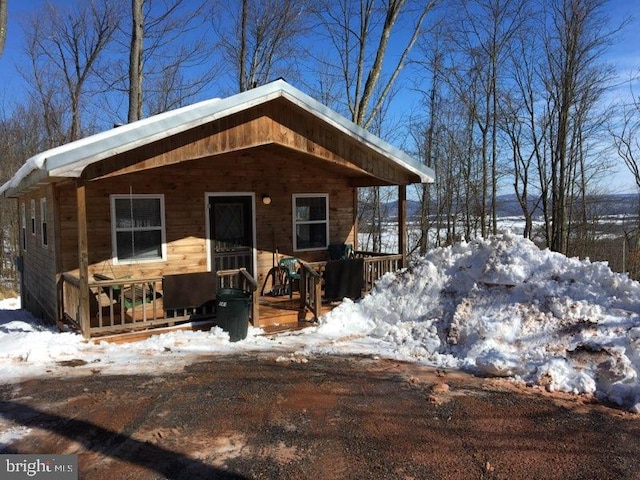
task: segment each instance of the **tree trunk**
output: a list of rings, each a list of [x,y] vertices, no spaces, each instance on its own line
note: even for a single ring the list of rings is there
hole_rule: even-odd
[[[143,41],[144,37],[143,14],[143,6],[144,0],[132,0],[132,28],[129,57],[129,98],[128,121],[130,123],[139,120],[142,116],[142,100],[143,90],[142,86],[143,78]]]
[[[7,0],[0,0],[0,58],[2,55],[6,39],[7,21]]]

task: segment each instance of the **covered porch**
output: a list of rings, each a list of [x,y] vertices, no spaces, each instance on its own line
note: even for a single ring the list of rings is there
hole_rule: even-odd
[[[347,297],[360,299],[380,276],[406,265],[406,185],[432,182],[433,171],[285,82],[281,80],[223,99],[208,100],[109,130],[35,155],[0,190],[5,196],[18,198],[21,228],[21,289],[24,308],[43,318],[69,322],[87,338],[220,319],[215,305],[221,288],[234,288],[250,294],[250,322],[256,327],[313,321],[342,298],[344,284],[359,285]],[[358,251],[358,188],[391,185],[399,190],[397,256]],[[295,290],[285,298],[260,294],[259,290],[281,256],[297,258]],[[332,264],[328,250],[331,245],[352,245],[356,252],[345,264]]]
[[[216,324],[216,297],[218,289],[233,288],[248,292],[250,300],[249,322],[255,327],[294,327],[301,322],[313,322],[339,304],[339,300],[326,295],[326,266],[340,261],[328,261],[308,262],[300,261],[299,281],[289,287],[294,291],[283,290],[281,295],[261,294],[258,283],[244,268],[188,274],[141,278],[113,279],[100,275],[95,275],[86,283],[86,295],[83,294],[82,282],[79,277],[68,273],[62,275],[59,286],[60,310],[58,317],[87,338],[180,325],[187,327],[206,321],[209,327]],[[362,265],[361,278],[356,279],[362,296],[369,292],[376,281],[386,273],[397,271],[403,264],[403,255],[355,251],[353,259],[359,259]],[[196,284],[202,293],[192,293]],[[82,311],[88,312],[84,317]]]

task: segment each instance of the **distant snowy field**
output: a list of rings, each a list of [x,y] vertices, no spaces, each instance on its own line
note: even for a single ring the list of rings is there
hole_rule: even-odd
[[[594,240],[621,239],[625,232],[635,229],[638,223],[637,216],[626,214],[606,215],[598,217],[591,233]],[[398,253],[398,222],[383,222],[382,227],[381,241],[382,245],[380,251],[390,253]],[[498,217],[498,232],[509,231],[519,235],[523,234],[525,227],[525,222],[522,215]],[[419,222],[409,222],[407,232],[409,245],[416,245],[422,234]],[[433,226],[429,232],[429,244],[446,244],[446,229],[441,227],[440,232]],[[360,250],[369,251],[374,250],[372,234],[360,232],[358,238],[358,246]],[[540,217],[533,217],[532,222],[533,233],[539,237],[533,239],[543,243],[544,220]],[[459,236],[464,230],[462,225],[458,224],[456,232]],[[439,234],[440,242],[435,242]]]
[[[605,264],[577,260],[544,250],[510,232],[485,240],[474,241],[432,251],[404,271],[383,277],[369,296],[356,303],[347,300],[320,320],[316,327],[266,337],[260,329],[250,328],[247,339],[231,344],[226,333],[216,327],[209,332],[170,332],[139,342],[122,345],[85,342],[80,336],[44,327],[19,308],[16,298],[0,304],[0,381],[17,382],[27,378],[96,374],[160,374],[181,369],[187,364],[221,354],[239,354],[252,351],[272,351],[283,361],[312,362],[315,356],[329,354],[364,354],[441,367],[462,369],[482,375],[505,377],[552,390],[591,395],[640,414],[640,284],[612,271]]]

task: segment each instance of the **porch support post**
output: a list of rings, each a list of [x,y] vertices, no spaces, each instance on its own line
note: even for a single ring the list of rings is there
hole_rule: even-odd
[[[359,204],[358,200],[359,194],[358,196],[359,188],[354,186],[353,191],[353,203],[354,207],[353,212],[353,224],[354,228],[353,229],[354,233],[353,242],[353,250],[355,251],[359,250],[359,244],[358,239],[359,233],[358,214]]]
[[[398,211],[397,209],[398,216],[398,246],[399,252],[402,256],[402,267],[407,267],[407,213],[406,190],[406,185],[398,185]]]
[[[77,206],[78,244],[79,289],[79,321],[84,338],[89,338],[90,334],[90,310],[89,297],[88,274],[88,245],[87,222],[86,197],[86,185],[78,183],[76,187]]]

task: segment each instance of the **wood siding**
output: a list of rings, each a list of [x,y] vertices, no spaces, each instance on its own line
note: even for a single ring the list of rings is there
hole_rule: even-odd
[[[19,206],[18,211],[25,205],[26,221],[26,249],[21,252],[23,260],[23,269],[21,275],[23,290],[21,294],[23,307],[38,317],[50,320],[54,319],[57,306],[57,257],[55,240],[57,236],[56,213],[56,204],[51,186],[46,186],[31,191],[18,199]],[[43,247],[42,232],[41,199],[46,199],[47,221],[47,235],[48,245]],[[32,234],[31,221],[31,204],[33,200],[35,208],[35,232]],[[23,244],[21,227],[21,247]]]
[[[392,185],[420,182],[419,176],[410,174],[387,159],[384,154],[374,150],[330,125],[319,121],[308,113],[283,99],[279,99],[211,122],[185,132],[118,155],[106,162],[102,162],[89,166],[84,174],[87,179],[134,172],[182,162],[186,159],[197,159],[259,147],[273,145],[287,148],[291,151],[312,156],[327,169],[349,178],[350,186]]]
[[[348,179],[323,168],[323,163],[312,157],[296,154],[286,149],[268,146],[246,151],[190,161],[146,171],[92,181],[87,184],[87,202],[89,241],[89,273],[99,273],[115,278],[130,276],[152,277],[170,274],[207,271],[206,193],[231,192],[250,192],[255,193],[257,258],[257,280],[260,285],[275,260],[276,246],[281,257],[293,255],[308,261],[327,260],[327,251],[293,252],[292,195],[296,193],[325,193],[329,195],[330,243],[354,243],[354,188],[348,185]],[[167,253],[167,262],[139,263],[128,265],[114,265],[112,261],[110,202],[110,194],[164,194]],[[77,273],[77,225],[75,201],[75,187],[67,185],[60,188],[60,238],[62,257],[62,270]],[[260,201],[263,193],[273,198],[271,205],[265,205]]]
[[[268,270],[283,256],[295,256],[309,262],[328,260],[327,249],[299,252],[293,250],[292,194],[329,194],[329,243],[350,243],[356,246],[356,186],[402,184],[420,181],[417,176],[388,160],[384,154],[312,115],[282,97],[172,136],[114,156],[88,166],[78,181],[85,186],[87,217],[89,275],[99,273],[116,279],[148,277],[208,271],[206,193],[252,193],[255,199],[256,279],[261,287]],[[47,196],[51,221],[49,227],[50,246],[46,250],[35,244],[41,237],[28,233],[28,250],[25,256],[25,283],[30,305],[42,305],[40,311],[56,313],[56,279],[64,271],[78,276],[78,216],[76,181],[57,179],[57,183],[42,190]],[[151,194],[164,196],[167,261],[113,265],[112,256],[111,194],[125,195]],[[271,205],[264,205],[260,200],[264,193],[272,198]],[[26,196],[26,210],[30,217],[30,196]],[[35,190],[34,197],[38,202],[43,193]]]

